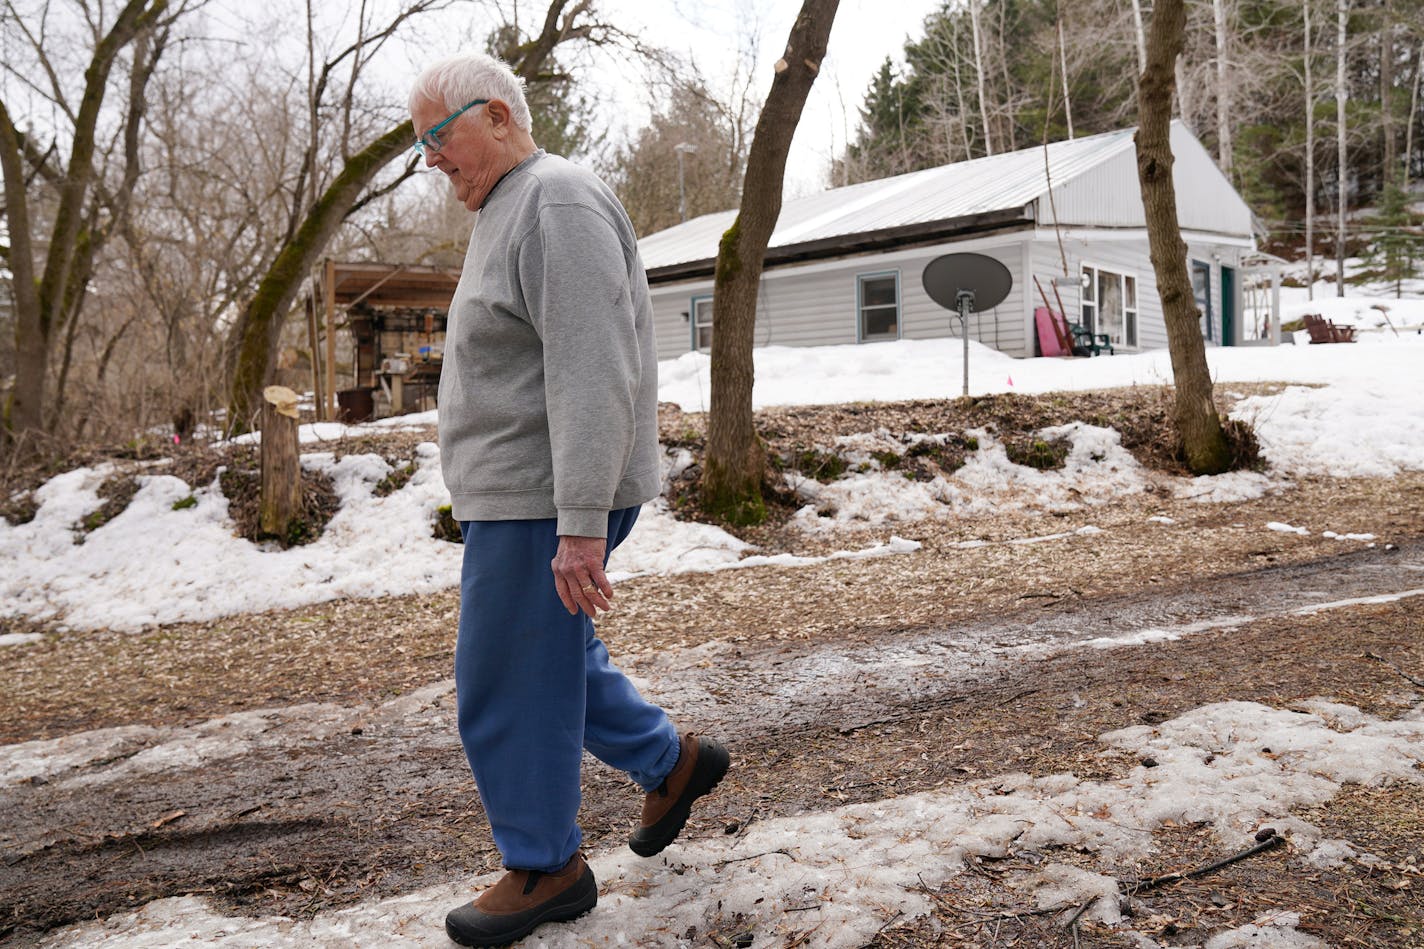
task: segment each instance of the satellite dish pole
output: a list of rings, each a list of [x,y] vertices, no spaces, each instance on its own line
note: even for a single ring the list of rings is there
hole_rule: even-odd
[[[961,338],[963,342],[963,388],[962,395],[969,396],[969,360],[967,340],[967,328],[969,315],[975,311],[975,299],[976,295],[974,290],[962,289],[957,292],[957,307],[958,315],[961,325]]]
[[[959,253],[940,256],[929,263],[922,274],[922,281],[927,294],[940,306],[955,311],[961,324],[961,338],[963,349],[963,396],[969,396],[968,318],[971,313],[991,310],[1004,300],[1012,286],[1012,277],[1006,266],[994,258],[974,253]]]

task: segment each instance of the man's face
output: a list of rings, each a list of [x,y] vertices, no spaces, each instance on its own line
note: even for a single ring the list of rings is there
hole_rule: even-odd
[[[472,108],[441,128],[438,134],[442,144],[438,150],[426,149],[424,160],[427,166],[436,168],[447,176],[458,199],[471,211],[478,210],[494,185],[510,166],[503,145],[506,137],[500,126],[491,119],[489,104]],[[412,109],[412,119],[417,136],[434,127],[448,117],[451,111],[441,102],[421,97]],[[490,103],[501,108],[504,103]]]

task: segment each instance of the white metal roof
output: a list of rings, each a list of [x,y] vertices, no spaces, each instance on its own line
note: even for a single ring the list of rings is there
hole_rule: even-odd
[[[1119,156],[1133,151],[1133,128],[1048,144],[1046,156],[1043,146],[966,161],[874,181],[864,182],[786,201],[768,247],[768,254],[802,245],[900,229],[954,222],[993,212],[1023,212],[1026,222],[1034,220],[1031,206],[1050,189],[1046,165],[1052,169],[1052,187],[1057,195],[1067,184]],[[649,271],[715,259],[720,237],[735,219],[736,210],[705,215],[651,235],[638,242],[643,263]],[[1193,146],[1211,163],[1203,148],[1178,123],[1174,123],[1174,153]],[[1124,202],[1136,202],[1137,214],[1142,213],[1135,172],[1122,184]],[[1217,181],[1244,207],[1224,177]],[[1065,220],[1061,223],[1096,224],[1109,222]],[[1047,219],[1046,207],[1037,216]]]

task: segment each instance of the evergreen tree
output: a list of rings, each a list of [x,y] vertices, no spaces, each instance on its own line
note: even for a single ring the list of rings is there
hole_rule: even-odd
[[[1418,276],[1417,262],[1424,253],[1424,230],[1420,229],[1421,217],[1411,213],[1409,195],[1397,180],[1388,183],[1381,194],[1376,215],[1371,220],[1374,230],[1373,238],[1366,259],[1382,280],[1394,283],[1396,298],[1402,296],[1402,281]]]
[[[1271,231],[1275,249],[1289,252],[1302,241],[1306,179],[1306,105],[1304,97],[1304,21],[1301,0],[1226,0],[1231,65],[1224,88],[1216,67],[1216,37],[1211,3],[1188,3],[1176,112],[1214,154],[1218,150],[1217,92],[1229,96],[1228,123],[1233,145],[1233,182]],[[995,153],[1068,137],[1062,90],[1066,85],[1078,136],[1127,127],[1135,124],[1136,32],[1130,5],[1116,0],[979,0],[986,105]],[[967,6],[950,2],[926,19],[923,35],[904,46],[905,67],[897,71],[888,58],[865,91],[858,132],[831,174],[835,185],[876,178],[981,156],[987,153],[977,96],[976,56]],[[1401,168],[1424,168],[1424,106],[1414,94],[1424,45],[1424,0],[1353,0],[1348,11],[1346,60],[1347,206],[1357,207],[1378,201]],[[1338,121],[1333,94],[1335,25],[1332,4],[1313,7],[1315,207],[1331,207],[1335,199]]]

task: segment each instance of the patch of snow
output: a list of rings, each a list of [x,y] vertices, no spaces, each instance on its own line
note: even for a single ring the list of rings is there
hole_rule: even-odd
[[[1300,918],[1298,913],[1282,911],[1258,918],[1251,924],[1209,938],[1203,949],[1304,949],[1329,949],[1327,942],[1308,934],[1299,932]]]
[[[1226,503],[1251,500],[1263,497],[1276,486],[1265,474],[1249,471],[1237,471],[1213,476],[1201,476],[1177,482],[1173,487],[1174,498],[1205,503]]]
[[[1002,774],[934,791],[755,822],[736,835],[685,839],[657,861],[638,859],[622,847],[589,856],[602,890],[598,907],[580,920],[541,927],[532,942],[553,949],[592,945],[675,944],[692,928],[704,932],[734,918],[764,946],[799,937],[816,949],[860,946],[892,920],[923,915],[933,909],[923,890],[952,884],[969,858],[1062,847],[1097,854],[1102,866],[1130,868],[1153,850],[1155,830],[1167,822],[1208,821],[1225,852],[1243,849],[1266,823],[1327,858],[1343,849],[1289,812],[1330,800],[1344,783],[1418,782],[1424,754],[1424,720],[1382,721],[1360,713],[1357,727],[1340,731],[1319,717],[1248,702],[1228,702],[1198,708],[1159,725],[1126,728],[1101,737],[1108,749],[1135,759],[1151,755],[1158,767],[1135,766],[1107,781],[1082,780],[1069,773],[1041,776]],[[315,919],[227,917],[196,896],[160,900],[133,911],[49,933],[39,945],[129,949],[193,943],[239,947],[409,947],[446,945],[443,914],[498,877],[492,873],[318,914]],[[1118,911],[1119,880],[1049,860],[1015,881],[1040,909],[1069,908],[1092,901],[1091,916],[1141,945],[1151,944]],[[1299,914],[1287,910],[1208,937],[1211,949],[1259,946],[1317,949],[1325,944],[1301,931]]]
[[[125,512],[73,544],[76,526],[103,503],[96,490],[118,470],[113,465],[75,469],[52,478],[35,492],[36,517],[24,526],[0,522],[0,616],[24,616],[76,628],[140,629],[145,626],[300,606],[340,597],[367,597],[446,590],[458,583],[460,548],[430,536],[436,508],[447,503],[434,444],[418,448],[416,473],[405,487],[381,499],[371,489],[390,469],[374,455],[309,454],[303,463],[332,475],[342,507],[318,542],[282,552],[235,539],[226,501],[216,483],[193,487],[156,469],[139,473],[140,489]],[[812,533],[847,527],[905,531],[904,524],[1008,510],[1059,512],[1090,507],[1164,483],[1177,497],[1212,503],[1248,500],[1287,486],[1291,477],[1314,474],[1385,477],[1424,467],[1424,401],[1418,398],[1417,373],[1424,337],[1403,328],[1424,325],[1424,301],[1360,297],[1315,300],[1308,307],[1335,319],[1387,311],[1401,332],[1365,332],[1357,345],[1207,348],[1212,377],[1221,384],[1290,380],[1280,393],[1239,400],[1231,415],[1254,426],[1270,470],[1170,480],[1142,471],[1113,431],[1075,423],[1039,433],[1071,442],[1064,469],[1043,471],[1012,464],[999,443],[985,433],[966,464],[951,476],[920,483],[879,467],[874,451],[904,452],[926,438],[944,442],[945,434],[917,434],[905,439],[881,431],[848,436],[838,446],[869,469],[825,485],[792,476],[790,484],[806,504],[795,522]],[[961,341],[944,339],[811,348],[767,347],[756,350],[755,405],[956,397]],[[1043,392],[1161,384],[1172,379],[1166,350],[1088,359],[1015,359],[970,341],[971,389],[977,394],[1002,391]],[[782,558],[758,559],[745,543],[713,527],[681,523],[655,501],[613,563],[622,576],[787,562]],[[708,357],[689,354],[660,364],[660,398],[696,411],[706,408]],[[434,412],[351,426],[322,423],[301,427],[307,444],[434,425]],[[679,477],[693,461],[690,452],[674,451],[664,459],[664,479]],[[171,505],[192,495],[197,505],[174,512]],[[1343,534],[1343,539],[1367,542],[1365,534]]]

